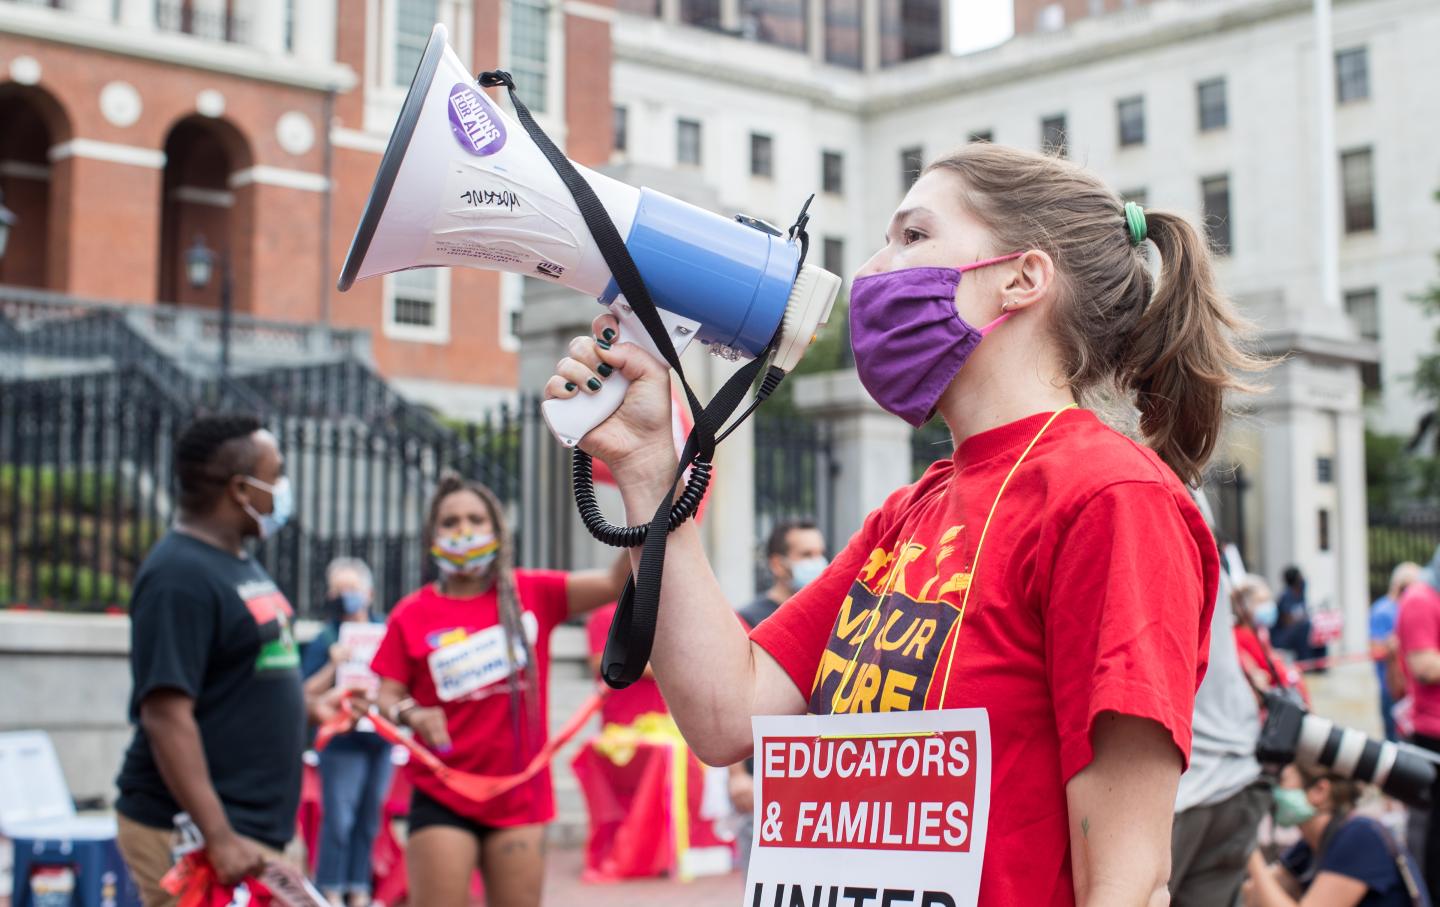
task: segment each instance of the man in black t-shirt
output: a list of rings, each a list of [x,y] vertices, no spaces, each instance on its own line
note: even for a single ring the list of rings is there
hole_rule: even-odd
[[[137,575],[130,604],[132,679],[131,718],[138,725],[118,776],[119,847],[148,907],[175,903],[158,883],[170,865],[170,840],[176,814],[186,811],[203,835],[209,860],[227,885],[254,874],[292,838],[299,797],[305,716],[291,606],[261,566],[244,549],[246,539],[275,533],[289,515],[293,499],[275,438],[251,417],[207,417],[190,424],[177,441],[175,457],[180,489],[179,516],[172,530],[153,547]]]
[[[778,523],[770,534],[765,549],[766,563],[772,579],[771,587],[738,612],[748,628],[752,630],[771,615],[786,601],[807,584],[819,577],[828,564],[825,554],[825,539],[815,523],[807,520],[798,520]],[[753,760],[747,759],[730,768],[729,787],[732,805],[743,819],[737,836],[741,866],[748,869],[752,830],[750,822],[753,805]]]

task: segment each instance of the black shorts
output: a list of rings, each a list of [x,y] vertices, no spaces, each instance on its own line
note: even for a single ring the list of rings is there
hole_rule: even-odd
[[[482,842],[490,835],[499,830],[497,827],[485,824],[459,814],[447,806],[422,792],[418,788],[413,790],[408,822],[407,834],[413,834],[420,829],[435,826],[456,828],[470,833]]]

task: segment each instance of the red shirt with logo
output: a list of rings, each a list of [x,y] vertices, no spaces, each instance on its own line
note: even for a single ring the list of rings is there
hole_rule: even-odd
[[[808,696],[812,714],[975,707],[988,709],[992,740],[992,777],[988,839],[980,892],[981,907],[1075,904],[1065,784],[1092,760],[1091,730],[1098,714],[1108,711],[1150,719],[1164,726],[1188,763],[1194,695],[1204,673],[1220,563],[1214,539],[1184,486],[1154,453],[1101,424],[1092,413],[1065,411],[1040,435],[1051,414],[1040,414],[976,435],[871,514],[832,565],[751,633]]]
[[[1440,683],[1419,683],[1408,665],[1409,653],[1430,650],[1440,650],[1440,594],[1426,582],[1418,581],[1410,584],[1401,596],[1398,607],[1397,632],[1401,665],[1407,680],[1413,705],[1414,728],[1418,733],[1432,737],[1440,737]]]
[[[453,746],[440,757],[446,764],[464,771],[486,775],[507,775],[521,770],[546,740],[549,647],[552,630],[569,615],[564,571],[515,570],[515,581],[525,627],[535,653],[535,709],[522,699],[518,723],[511,705],[512,676],[505,654],[495,588],[472,598],[451,598],[428,585],[406,597],[395,608],[371,666],[376,675],[403,683],[420,707],[442,707]],[[479,805],[460,797],[442,784],[432,773],[413,761],[406,767],[414,787],[458,813],[487,825],[502,827],[550,821],[556,812],[549,769],[514,790]]]

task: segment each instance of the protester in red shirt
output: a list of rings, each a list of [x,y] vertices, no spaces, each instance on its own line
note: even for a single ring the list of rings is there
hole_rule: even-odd
[[[1269,631],[1277,622],[1278,608],[1268,582],[1259,575],[1251,574],[1245,577],[1244,584],[1237,590],[1244,620],[1237,619],[1234,629],[1234,636],[1242,668],[1257,693],[1263,693],[1275,688],[1295,689],[1308,706],[1309,698],[1302,674],[1285,654],[1278,652],[1271,643]]]
[[[1400,659],[1410,693],[1414,730],[1411,742],[1434,752],[1440,752],[1440,546],[1428,566],[1421,570],[1419,578],[1408,586],[1400,597],[1397,630]],[[1430,797],[1432,802],[1422,858],[1424,873],[1432,900],[1440,901],[1440,806],[1440,779]]]
[[[451,767],[484,775],[505,775],[521,770],[546,740],[547,692],[550,635],[558,623],[616,598],[628,576],[629,562],[622,558],[608,571],[562,572],[513,568],[513,546],[500,504],[489,488],[451,474],[442,477],[430,505],[425,537],[441,578],[406,597],[395,608],[371,668],[382,678],[379,705],[392,720],[409,727]],[[491,907],[541,904],[544,826],[555,814],[549,770],[509,792],[482,803],[471,802],[447,788],[436,776],[413,761],[407,767],[414,788],[406,855],[411,903],[434,907],[466,907],[471,873],[480,867]]]
[[[1166,898],[1173,803],[1190,744],[1192,701],[1201,677],[1218,580],[1218,550],[1182,481],[1196,483],[1221,429],[1225,393],[1254,362],[1230,340],[1238,321],[1216,286],[1204,241],[1182,217],[1127,205],[1090,173],[1062,159],[976,142],[931,165],[912,187],[886,230],[886,243],[855,276],[850,297],[851,338],[860,379],[879,404],[917,426],[938,411],[951,429],[957,451],[874,511],[831,566],[748,637],[739,632],[692,523],[670,536],[653,664],[673,714],[698,755],[715,764],[731,764],[752,749],[751,716],[968,707],[987,709],[992,745],[989,823],[978,900],[980,907],[1157,904]],[[545,389],[552,398],[572,397],[601,364],[632,380],[622,407],[583,439],[583,447],[610,464],[632,523],[650,520],[674,474],[668,374],[658,361],[616,335],[618,323],[604,316],[594,323],[604,346],[579,338]],[[1117,385],[1132,395],[1148,450],[1073,407],[1083,394]],[[1147,265],[1147,235],[1160,262],[1158,287]]]

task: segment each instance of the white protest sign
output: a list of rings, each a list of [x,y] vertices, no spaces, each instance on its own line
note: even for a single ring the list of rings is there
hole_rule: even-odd
[[[382,624],[351,622],[341,623],[338,642],[349,651],[348,658],[337,666],[336,685],[344,689],[364,690],[373,696],[378,690],[378,677],[370,670],[370,665],[385,635],[386,627]]]
[[[441,647],[430,653],[427,661],[440,701],[448,702],[463,698],[509,676],[511,661],[505,656],[504,629],[499,625],[468,635],[465,639]],[[522,625],[533,643],[538,633],[538,622],[528,610],[522,614]],[[526,656],[524,647],[517,644],[513,656],[516,667],[525,665]]]
[[[788,907],[793,903],[831,907],[973,907],[978,901],[990,806],[991,751],[988,715],[983,708],[825,716],[758,717],[753,720],[755,771],[754,839],[744,901],[745,907]]]
[[[277,860],[267,862],[259,878],[269,890],[275,900],[286,907],[328,907],[328,903],[324,897],[297,867]]]

